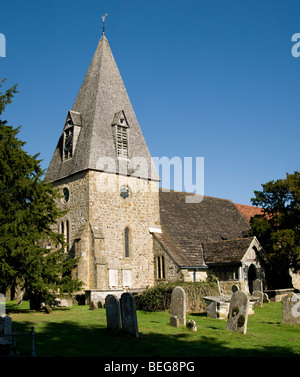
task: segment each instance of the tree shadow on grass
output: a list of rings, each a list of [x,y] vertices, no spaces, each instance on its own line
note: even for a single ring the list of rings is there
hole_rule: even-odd
[[[63,322],[50,322],[41,324],[37,323],[35,327],[36,334],[35,339],[37,356],[52,357],[153,357],[214,357],[218,356],[233,357],[257,357],[300,356],[288,347],[268,346],[258,349],[232,348],[229,342],[202,334],[191,336],[191,333],[185,332],[173,334],[168,334],[146,333],[141,332],[139,338],[136,338],[122,330],[116,331],[112,331],[101,325],[96,325],[82,326],[75,322],[67,321]],[[29,337],[17,337],[17,348],[20,352],[20,356],[29,356],[31,351],[31,345]],[[28,322],[17,322],[14,326],[17,332],[29,331],[32,324]]]

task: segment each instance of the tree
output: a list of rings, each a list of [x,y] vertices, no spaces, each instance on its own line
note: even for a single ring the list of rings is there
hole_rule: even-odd
[[[294,174],[286,174],[286,178],[268,182],[262,185],[263,191],[254,191],[255,197],[250,200],[255,205],[263,208],[263,214],[257,215],[251,219],[251,235],[256,235],[267,253],[270,263],[270,282],[273,287],[276,288],[283,284],[287,287],[289,278],[288,269],[296,273],[300,270],[300,173],[296,171]]]
[[[64,213],[57,207],[57,201],[60,197],[59,192],[50,184],[43,181],[44,172],[40,166],[41,160],[37,159],[39,154],[31,156],[22,149],[26,143],[17,138],[20,128],[15,128],[8,126],[6,121],[0,120],[0,292],[16,284],[21,284],[32,303],[40,304],[41,300],[47,301],[57,292],[70,292],[81,289],[82,283],[71,279],[71,270],[75,267],[78,260],[67,256],[64,252],[65,243],[62,235],[53,231],[53,226]],[[0,117],[4,111],[6,105],[12,102],[12,98],[17,91],[17,86],[15,85],[4,93],[0,92]],[[0,83],[0,89],[5,81],[3,79]]]

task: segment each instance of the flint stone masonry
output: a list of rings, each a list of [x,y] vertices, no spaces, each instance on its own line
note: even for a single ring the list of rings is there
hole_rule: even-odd
[[[170,308],[171,316],[177,316],[180,324],[186,324],[186,295],[184,289],[178,286],[173,289],[171,297],[171,304]]]
[[[249,299],[246,293],[242,291],[236,291],[232,296],[230,301],[229,314],[227,324],[227,330],[234,331],[244,334],[246,334],[247,330],[248,311],[249,305]]]
[[[107,320],[107,328],[114,329],[120,329],[121,327],[120,305],[118,297],[117,296],[109,294],[105,299],[106,316]]]
[[[139,337],[137,318],[135,300],[132,294],[126,292],[121,295],[121,301],[120,299],[121,308],[121,312],[122,326],[125,331],[130,333],[136,337]]]
[[[284,297],[282,301],[283,305],[282,306],[282,323],[285,324],[300,324],[300,296],[293,293],[290,293]]]

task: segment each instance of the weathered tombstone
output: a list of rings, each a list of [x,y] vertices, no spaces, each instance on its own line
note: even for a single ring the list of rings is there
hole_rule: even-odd
[[[259,279],[255,279],[252,284],[253,288],[253,292],[256,291],[264,292],[263,291],[263,285],[261,280]]]
[[[293,293],[290,293],[284,297],[282,301],[282,323],[285,324],[300,324],[300,296],[297,295]]]
[[[116,295],[114,295],[110,294],[106,296],[105,301],[106,314],[107,324],[107,328],[114,329],[120,329],[121,327],[120,306],[119,300]]]
[[[4,335],[8,335],[6,336],[0,337],[1,338],[4,340],[4,343],[11,343],[12,341],[12,335],[11,337],[12,331],[12,321],[11,317],[7,316],[3,317],[4,316],[0,317],[0,334]]]
[[[179,327],[179,318],[176,316],[171,316],[170,319],[170,325],[174,327]]]
[[[230,302],[228,318],[227,325],[227,330],[235,331],[241,333],[246,334],[247,330],[248,310],[249,304],[249,300],[247,294],[243,291],[239,290],[232,295]]]
[[[253,305],[257,306],[262,307],[264,298],[264,296],[263,292],[257,290],[252,293],[253,298],[257,299],[256,300],[255,304]]]
[[[6,304],[5,295],[1,293],[0,294],[0,317],[3,316],[5,316],[6,312]]]
[[[4,317],[3,322],[3,333],[4,335],[11,334],[12,334],[12,318],[8,315]]]
[[[178,286],[173,289],[173,291],[171,297],[171,304],[170,308],[171,316],[177,316],[179,320],[179,323],[182,324],[186,325],[186,295],[184,289]]]
[[[12,349],[13,349],[12,330],[12,321],[11,317],[7,316],[0,316],[0,334],[5,336],[0,336],[0,355],[2,356],[6,356],[11,355]]]
[[[121,312],[122,326],[124,330],[132,334],[137,337],[139,337],[136,310],[135,300],[132,294],[126,292],[121,295],[120,303],[121,307]]]

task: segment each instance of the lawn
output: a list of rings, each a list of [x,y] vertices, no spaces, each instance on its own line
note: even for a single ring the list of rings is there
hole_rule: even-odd
[[[170,314],[166,312],[137,312],[140,337],[136,338],[122,331],[109,331],[106,327],[106,316],[105,309],[90,310],[88,306],[75,306],[71,308],[58,308],[49,313],[31,311],[27,302],[23,302],[20,306],[15,306],[13,302],[8,302],[6,309],[7,313],[12,317],[14,330],[18,332],[30,331],[30,326],[34,326],[36,332],[35,339],[37,356],[73,357],[90,356],[102,356],[107,357],[126,356],[145,357],[156,356],[172,357],[185,356],[189,357],[214,356],[257,356],[300,356],[300,325],[281,325],[282,303],[274,303],[266,304],[261,308],[255,308],[255,314],[250,316],[248,320],[248,330],[246,335],[240,334],[226,330],[226,320],[208,318],[205,313],[188,313],[187,319],[195,319],[199,331],[193,332],[183,326],[178,328],[170,327],[169,322]],[[17,348],[22,356],[30,355],[31,347],[31,341],[30,336],[18,336],[17,341]]]

